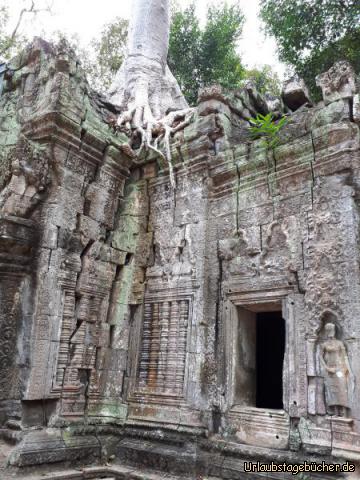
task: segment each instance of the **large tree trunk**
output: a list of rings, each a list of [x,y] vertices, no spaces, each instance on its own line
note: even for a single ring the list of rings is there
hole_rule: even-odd
[[[141,136],[141,145],[139,155],[143,148],[152,149],[168,161],[171,185],[175,188],[175,180],[171,161],[170,144],[171,135],[188,124],[191,120],[192,109],[188,108],[187,102],[181,92],[177,82],[167,66],[167,59],[169,40],[170,21],[169,10],[169,0],[133,0],[133,6],[129,29],[128,48],[126,57],[110,90],[110,100],[115,104],[121,107],[122,113],[117,122],[119,126],[134,130]],[[160,139],[164,139],[165,155],[160,151],[158,147]],[[173,128],[176,121],[178,126]]]
[[[110,90],[110,98],[113,103],[121,107],[124,112],[120,118],[119,124],[130,124],[134,128],[147,130],[170,111],[181,110],[187,108],[187,104],[174,77],[167,66],[167,56],[168,52],[170,19],[169,14],[169,0],[133,0],[132,12],[129,29],[128,48],[125,60]]]

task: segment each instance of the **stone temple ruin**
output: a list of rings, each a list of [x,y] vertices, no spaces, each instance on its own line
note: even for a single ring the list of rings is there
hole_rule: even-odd
[[[1,186],[0,247],[0,478],[123,479],[193,478],[260,479],[302,478],[288,473],[246,473],[248,462],[300,464],[304,462],[353,463],[360,469],[360,272],[359,268],[360,222],[360,110],[359,85],[351,67],[343,61],[318,78],[324,101],[313,107],[300,81],[288,82],[282,97],[288,109],[288,122],[279,135],[279,144],[272,152],[259,140],[250,140],[248,118],[268,112],[268,103],[250,87],[226,95],[217,86],[203,91],[190,125],[175,134],[171,144],[176,190],[170,186],[168,165],[152,152],[139,157],[125,132],[114,132],[109,125],[118,114],[113,106],[91,92],[76,58],[65,45],[52,46],[38,39],[5,70],[0,101]],[[360,470],[352,474],[330,473],[326,479],[360,478]],[[324,479],[324,473],[310,473],[301,479]]]

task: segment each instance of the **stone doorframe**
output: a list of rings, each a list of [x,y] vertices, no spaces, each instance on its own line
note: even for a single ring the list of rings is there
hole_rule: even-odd
[[[304,302],[303,295],[294,293],[293,287],[280,285],[275,281],[254,289],[244,288],[244,284],[232,281],[225,285],[223,290],[224,298],[222,314],[224,329],[224,377],[225,397],[222,409],[228,427],[234,432],[241,443],[278,448],[288,448],[290,417],[299,417],[306,415],[307,409],[306,339]],[[275,410],[256,408],[256,404],[251,402],[251,397],[244,395],[241,403],[237,397],[236,386],[237,379],[236,362],[239,358],[239,307],[255,315],[259,312],[275,311],[280,310],[285,321],[285,348],[283,372],[283,398],[284,410]]]

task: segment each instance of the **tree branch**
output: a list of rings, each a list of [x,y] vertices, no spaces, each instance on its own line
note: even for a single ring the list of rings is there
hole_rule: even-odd
[[[15,26],[12,32],[9,37],[6,47],[0,50],[0,55],[4,55],[12,46],[14,43],[19,30],[23,21],[24,15],[29,13],[30,14],[36,15],[41,12],[51,12],[52,6],[53,3],[45,8],[36,8],[36,4],[35,0],[31,0],[31,5],[27,8],[23,8],[20,12]]]

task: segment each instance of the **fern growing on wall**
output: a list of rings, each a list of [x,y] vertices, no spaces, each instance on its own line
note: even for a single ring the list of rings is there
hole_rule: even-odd
[[[275,121],[273,114],[270,113],[266,115],[259,114],[255,118],[251,118],[249,121],[251,125],[250,128],[250,133],[253,140],[262,139],[265,148],[274,149],[278,145],[279,141],[279,133],[281,129],[287,124],[287,119],[284,115],[280,120]]]

